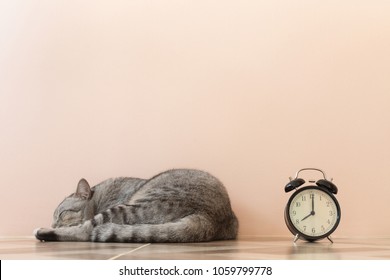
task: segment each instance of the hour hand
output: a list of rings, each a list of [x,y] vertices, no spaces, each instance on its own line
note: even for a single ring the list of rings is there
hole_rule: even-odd
[[[306,219],[312,215],[312,213],[309,214],[302,219],[301,221],[305,220]]]

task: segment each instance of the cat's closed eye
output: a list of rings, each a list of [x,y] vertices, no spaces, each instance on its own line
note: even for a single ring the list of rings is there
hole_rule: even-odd
[[[74,225],[80,224],[82,217],[81,209],[79,210],[65,210],[60,213],[58,217],[58,220],[54,223],[53,227],[73,226]]]
[[[76,215],[74,214],[78,214],[82,211],[80,210],[66,210],[62,212],[61,212],[59,216],[59,218],[63,218],[62,219],[66,217],[67,216]]]

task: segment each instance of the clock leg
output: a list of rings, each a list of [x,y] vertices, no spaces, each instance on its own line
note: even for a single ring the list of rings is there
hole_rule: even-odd
[[[295,244],[296,242],[299,238],[299,234],[296,234],[293,241]]]
[[[332,243],[334,243],[330,235],[329,237],[328,235],[327,239]]]

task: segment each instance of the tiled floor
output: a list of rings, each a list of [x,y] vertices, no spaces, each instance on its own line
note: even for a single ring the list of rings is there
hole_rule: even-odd
[[[76,259],[98,260],[113,259],[163,260],[167,259],[172,260],[239,260],[264,259],[269,260],[302,259],[307,260],[318,259],[325,260],[329,259],[334,260],[342,259],[353,260],[385,259],[390,260],[390,238],[359,239],[351,238],[335,238],[333,244],[326,240],[315,243],[310,243],[302,241],[298,241],[294,244],[291,237],[242,237],[234,241],[222,241],[205,243],[183,244],[143,244],[68,242],[40,242],[32,238],[0,238],[0,259],[6,260],[19,259],[29,260],[34,259],[48,260],[53,259],[61,259],[65,260]]]

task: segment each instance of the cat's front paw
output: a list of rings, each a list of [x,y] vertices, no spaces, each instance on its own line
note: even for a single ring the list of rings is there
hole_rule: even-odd
[[[39,240],[43,242],[46,241],[56,241],[58,240],[57,236],[54,231],[55,230],[42,228],[36,228],[33,233],[35,237]]]

